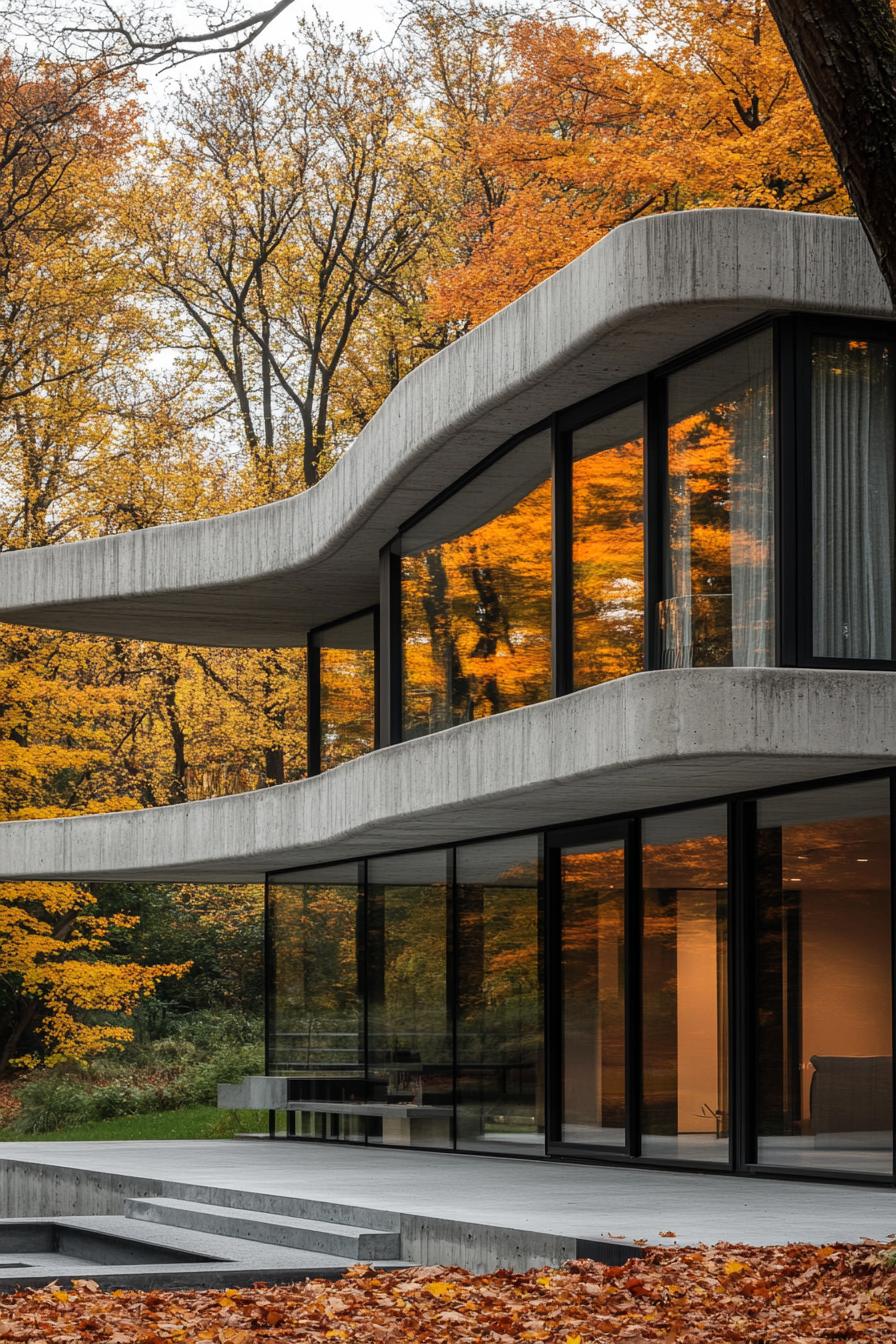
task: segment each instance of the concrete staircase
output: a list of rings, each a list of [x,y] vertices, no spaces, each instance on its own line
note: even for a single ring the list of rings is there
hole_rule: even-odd
[[[345,1217],[345,1210],[315,1205],[316,1217],[292,1216],[169,1198],[128,1198],[125,1202],[125,1217],[138,1221],[314,1253],[331,1257],[346,1264],[358,1262],[400,1263],[400,1235],[398,1231],[336,1221],[336,1217]]]

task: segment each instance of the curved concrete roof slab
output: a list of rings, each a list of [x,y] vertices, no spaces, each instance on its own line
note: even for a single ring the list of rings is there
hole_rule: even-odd
[[[0,556],[0,621],[196,644],[258,646],[299,644],[307,628],[377,600],[377,553],[404,521],[503,441],[554,411],[639,373],[757,314],[775,310],[831,310],[882,317],[893,315],[885,287],[858,221],[760,210],[711,210],[652,217],[621,226],[552,277],[404,378],[335,467],[314,489],[284,501],[230,516]]]
[[[0,879],[119,879],[252,881],[271,869],[465,839],[885,766],[896,762],[896,677],[892,673],[777,669],[711,669],[644,673],[373,753],[314,778],[246,794],[137,812],[6,823],[0,827]]]

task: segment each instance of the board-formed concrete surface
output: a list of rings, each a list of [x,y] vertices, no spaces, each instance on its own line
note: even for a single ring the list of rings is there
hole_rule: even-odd
[[[396,387],[338,464],[313,489],[287,500],[238,514],[0,556],[0,621],[194,644],[252,646],[300,644],[307,628],[376,602],[378,551],[414,513],[505,440],[561,408],[650,368],[760,313],[815,310],[890,318],[893,307],[860,224],[855,220],[763,210],[716,209],[650,217],[621,226],[549,279],[412,372]]]
[[[0,1146],[0,1214],[21,1215],[29,1201],[35,1213],[108,1214],[120,1211],[126,1198],[157,1195],[275,1213],[362,1220],[390,1214],[400,1228],[402,1259],[425,1264],[458,1263],[475,1270],[555,1263],[618,1242],[620,1247],[639,1242],[667,1246],[736,1241],[754,1244],[857,1242],[866,1237],[884,1240],[896,1235],[896,1191],[867,1187],[544,1162],[281,1140],[235,1140],[101,1143],[19,1143]]]
[[[238,795],[138,811],[59,819],[8,822],[0,825],[0,880],[261,880],[266,870],[466,839],[892,765],[896,754],[896,678],[892,673],[809,669],[690,669],[642,673],[374,752],[310,779]]]

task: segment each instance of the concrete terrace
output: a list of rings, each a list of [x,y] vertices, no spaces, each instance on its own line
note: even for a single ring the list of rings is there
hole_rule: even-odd
[[[424,1263],[462,1263],[473,1269],[553,1263],[594,1250],[593,1243],[612,1241],[673,1245],[737,1241],[755,1244],[854,1242],[896,1236],[896,1195],[891,1191],[867,1187],[581,1165],[282,1141],[238,1140],[101,1143],[16,1143],[0,1148],[0,1212],[1,1216],[116,1214],[128,1199],[160,1195],[203,1203],[320,1217],[375,1212],[399,1216],[402,1258]]]

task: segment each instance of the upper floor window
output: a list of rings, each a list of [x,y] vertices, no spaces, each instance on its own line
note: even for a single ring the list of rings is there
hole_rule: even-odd
[[[375,663],[376,618],[372,609],[309,633],[309,773],[319,773],[374,749],[375,743],[376,687]]]
[[[534,434],[502,456],[401,536],[402,725],[405,739],[543,700],[551,695],[551,593],[552,581],[551,434],[547,430]]]
[[[572,686],[577,689],[643,670],[644,546],[644,452],[642,403],[638,403],[577,429],[572,435]]]
[[[893,622],[894,580],[894,452],[896,437],[896,346],[880,340],[859,340],[838,336],[816,336],[812,341],[810,454],[812,485],[812,656],[821,659],[888,660],[894,659]]]
[[[774,663],[774,526],[773,341],[770,327],[671,374],[668,380],[667,485],[663,555],[665,592],[658,611],[662,665],[668,667],[733,666],[766,666]]]

